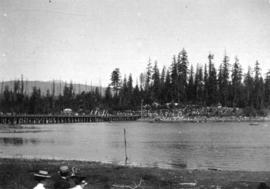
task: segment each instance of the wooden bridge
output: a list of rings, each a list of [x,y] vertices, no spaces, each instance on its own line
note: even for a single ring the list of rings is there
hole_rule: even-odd
[[[120,121],[134,121],[140,118],[140,116],[138,115],[109,115],[102,116],[92,115],[82,115],[84,116],[78,115],[79,116],[71,115],[0,115],[0,124],[48,124],[69,123],[78,123],[99,122]]]

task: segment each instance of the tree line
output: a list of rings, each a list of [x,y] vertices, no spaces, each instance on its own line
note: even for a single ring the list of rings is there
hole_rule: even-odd
[[[226,53],[217,69],[214,63],[214,55],[210,53],[207,57],[208,61],[204,64],[197,64],[196,67],[189,63],[187,51],[184,49],[172,57],[172,61],[168,69],[164,66],[160,71],[157,61],[153,62],[149,59],[145,72],[140,74],[139,80],[133,88],[133,80],[131,75],[122,79],[118,67],[111,73],[111,82],[106,91],[106,97],[111,99],[120,107],[124,107],[128,109],[134,107],[138,107],[142,103],[161,107],[167,104],[178,104],[184,106],[190,104],[204,106],[219,106],[244,108],[247,114],[261,114],[270,106],[270,71],[267,72],[264,78],[258,61],[256,61],[252,69],[249,65],[247,72],[243,74],[243,69],[237,56],[232,61]],[[113,89],[113,97],[110,93],[111,86]]]
[[[58,114],[66,108],[70,108],[76,112],[89,113],[97,110],[101,108],[105,109],[104,102],[104,98],[102,97],[100,87],[96,87],[93,91],[82,92],[78,94],[75,93],[72,83],[66,84],[63,88],[63,92],[59,95],[55,95],[54,87],[52,87],[52,91],[48,89],[45,95],[42,95],[41,91],[38,87],[33,87],[31,94],[29,96],[24,90],[24,82],[19,80],[14,82],[13,90],[6,86],[5,86],[0,102],[0,111],[4,113],[35,114]],[[54,86],[54,83],[52,85]]]
[[[70,108],[77,112],[89,113],[98,110],[105,110],[109,112],[129,110],[140,110],[141,107],[148,108],[167,108],[176,104],[182,106],[193,104],[203,106],[218,106],[237,107],[246,109],[248,113],[259,113],[268,108],[270,104],[270,70],[263,76],[261,72],[260,64],[257,60],[253,68],[249,67],[246,73],[243,73],[242,67],[238,58],[236,57],[232,60],[225,54],[218,68],[216,69],[214,55],[210,53],[207,57],[207,63],[194,65],[189,63],[187,51],[184,49],[172,57],[169,68],[164,67],[160,70],[157,61],[152,62],[150,58],[143,73],[141,73],[135,85],[131,74],[122,76],[119,68],[115,68],[110,75],[110,83],[107,87],[104,96],[97,86],[93,91],[83,92],[75,94],[72,83],[64,85],[63,92],[59,95],[55,95],[54,88],[47,90],[46,95],[42,95],[39,88],[33,87],[31,95],[27,95],[24,91],[23,81],[17,80],[14,84],[13,90],[6,85],[0,99],[0,112],[8,113],[6,112],[37,114],[59,113],[65,108]]]

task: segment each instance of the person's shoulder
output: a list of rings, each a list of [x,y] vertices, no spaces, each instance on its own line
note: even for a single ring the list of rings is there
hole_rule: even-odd
[[[46,188],[42,185],[44,184],[39,183],[32,189],[44,189]]]
[[[71,188],[72,189],[81,189],[83,188],[79,185],[77,185]]]
[[[55,180],[54,187],[56,189],[69,188],[70,187],[70,183],[66,180],[62,179],[60,179],[56,181]]]

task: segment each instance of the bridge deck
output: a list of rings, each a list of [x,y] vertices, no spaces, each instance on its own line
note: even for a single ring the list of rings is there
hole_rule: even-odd
[[[107,115],[103,116],[91,115],[85,115],[81,116],[81,115],[77,116],[69,115],[0,115],[0,124],[47,124],[68,123],[77,123],[96,122],[117,121],[132,121],[136,120],[141,116],[135,115],[129,116]]]

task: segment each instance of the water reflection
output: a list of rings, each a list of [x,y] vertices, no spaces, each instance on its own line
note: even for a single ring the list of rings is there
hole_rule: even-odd
[[[5,129],[1,129],[0,132],[1,133],[34,133],[49,132],[53,130],[36,129],[38,128],[34,129],[27,129],[23,128],[17,129],[19,128],[13,129],[15,128],[3,128]]]
[[[13,138],[7,137],[3,137],[1,138],[0,139],[0,144],[9,145],[19,146],[22,145],[31,144],[36,145],[42,141],[40,141],[38,140],[33,138],[29,139],[18,137],[11,137]]]
[[[172,157],[174,158],[170,161],[172,162],[167,163],[173,168],[176,169],[183,168],[187,168],[188,166],[188,164],[186,160],[185,162],[183,157],[176,158],[178,157]]]
[[[47,139],[31,138],[13,137],[0,137],[0,145],[7,146],[19,146],[36,145],[47,144],[52,145],[56,144],[56,141],[52,139]],[[62,142],[63,145],[64,144],[71,144],[68,142]],[[57,142],[59,146],[60,143],[61,145],[61,142]]]

